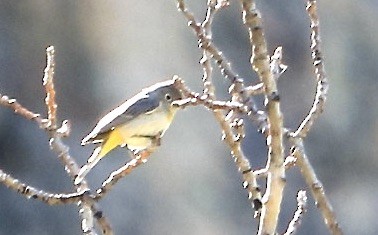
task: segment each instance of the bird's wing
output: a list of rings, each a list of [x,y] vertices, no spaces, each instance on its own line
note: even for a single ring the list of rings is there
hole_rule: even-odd
[[[142,114],[146,113],[150,113],[154,110],[159,106],[159,99],[153,99],[146,94],[143,96],[137,96],[130,99],[121,105],[104,116],[97,124],[90,134],[83,139],[82,144],[84,145],[93,141],[101,141],[101,137],[97,138],[96,137],[106,133],[112,130],[119,125],[128,123],[128,122]]]

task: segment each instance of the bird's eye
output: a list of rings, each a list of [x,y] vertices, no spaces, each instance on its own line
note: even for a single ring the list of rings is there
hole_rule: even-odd
[[[169,94],[165,94],[165,98],[167,101],[171,101],[172,99],[171,95]]]

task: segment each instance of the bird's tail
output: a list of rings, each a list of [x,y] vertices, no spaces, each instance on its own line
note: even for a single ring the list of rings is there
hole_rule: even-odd
[[[102,147],[100,146],[96,148],[88,160],[86,164],[82,166],[79,172],[77,177],[75,179],[74,184],[77,185],[80,183],[89,172],[99,161],[102,157],[102,154],[100,154]]]

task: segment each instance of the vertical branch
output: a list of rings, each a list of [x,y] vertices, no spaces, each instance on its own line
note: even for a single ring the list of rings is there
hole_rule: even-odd
[[[201,25],[197,23],[192,13],[187,9],[183,0],[178,0],[178,8],[184,15],[188,21],[188,25],[192,27],[199,39],[198,44],[203,51],[203,56],[200,62],[203,68],[203,73],[204,95],[213,100],[215,99],[214,88],[211,81],[212,73],[212,67],[210,58],[213,58],[219,66],[224,77],[230,79],[234,86],[241,90],[243,86],[243,80],[239,78],[239,76],[231,70],[230,64],[224,59],[221,52],[216,48],[211,40],[211,25],[213,17],[217,10],[228,5],[228,1],[222,0],[218,1],[214,0],[208,0],[208,7],[205,20]],[[222,110],[218,110],[212,109],[213,113],[216,119],[219,123],[222,129],[224,139],[229,146],[232,155],[239,170],[242,174],[243,182],[243,186],[248,192],[248,197],[251,201],[251,205],[256,211],[255,216],[258,215],[261,208],[261,193],[251,166],[248,159],[241,148],[241,142],[245,133],[238,133],[236,137],[229,121],[224,114]],[[242,131],[243,122],[234,120],[234,122],[239,123],[237,131]],[[238,87],[234,85],[238,83]]]
[[[248,105],[248,116],[252,121],[253,123],[257,125],[259,130],[264,133],[267,129],[266,117],[264,113],[256,109],[255,103],[250,95],[250,92],[246,92],[244,87],[243,80],[237,73],[235,73],[231,67],[231,65],[218,48],[214,44],[211,40],[211,34],[210,38],[205,31],[204,25],[207,28],[211,20],[207,23],[205,18],[205,23],[203,26],[196,22],[196,20],[191,12],[186,8],[184,0],[177,0],[178,4],[177,5],[179,11],[181,11],[188,22],[188,26],[192,28],[196,35],[198,39],[198,44],[199,48],[206,50],[218,66],[223,77],[229,80],[232,84],[229,89],[231,93],[235,92],[240,94],[243,99],[245,104]],[[222,0],[221,0],[215,2],[226,2],[228,1]],[[212,13],[211,9],[208,13]],[[222,6],[222,3],[217,5]],[[214,1],[213,0],[210,1],[210,3]]]
[[[58,157],[64,166],[66,171],[71,178],[74,179],[78,173],[79,169],[78,165],[70,155],[69,152],[69,148],[62,142],[62,137],[69,132],[69,125],[67,121],[64,121],[61,128],[57,130],[57,105],[55,99],[55,90],[53,81],[55,70],[55,51],[53,46],[51,46],[46,49],[47,59],[47,64],[44,73],[43,82],[46,92],[46,96],[45,100],[48,116],[46,128],[47,128],[50,139],[50,146],[58,155]],[[93,219],[95,214],[100,212],[94,204],[93,200],[88,197],[83,197],[83,200],[78,202],[79,212],[82,218],[82,229],[84,234],[93,235],[97,234],[94,228]],[[101,221],[97,216],[96,218],[104,234],[113,234],[110,226],[105,217],[101,216]],[[89,190],[88,183],[84,182],[76,188],[77,192],[81,192]]]
[[[292,149],[292,154],[296,159],[296,164],[300,169],[303,176],[308,186],[309,187],[314,198],[317,206],[321,212],[325,223],[333,235],[339,235],[343,234],[341,229],[337,221],[331,205],[325,193],[323,186],[321,182],[317,177],[315,172],[309,161],[304,149],[303,142],[302,138],[290,138],[290,140],[294,146]]]
[[[57,130],[57,121],[56,117],[57,113],[57,106],[55,100],[55,90],[53,80],[55,66],[54,55],[54,49],[52,46],[46,49],[47,55],[47,65],[44,71],[43,84],[46,91],[46,96],[45,101],[48,113],[47,120],[42,118],[39,114],[34,113],[25,108],[14,99],[10,99],[9,97],[0,95],[0,104],[11,109],[19,115],[29,120],[35,121],[39,126],[42,129],[46,130],[50,139],[50,146],[54,152],[58,153],[58,157],[64,166],[66,171],[71,178],[75,178],[79,169],[78,165],[69,154],[69,149],[62,141],[62,137],[67,136],[70,130],[70,126],[68,121],[63,121],[62,126]],[[93,218],[92,211],[96,219],[104,234],[113,234],[112,230],[108,222],[104,216],[102,216],[102,212],[98,210],[96,205],[86,192],[88,191],[88,186],[77,188],[77,193],[65,194],[54,194],[46,192],[20,182],[4,172],[0,171],[0,182],[4,184],[8,187],[24,195],[29,198],[37,199],[51,205],[70,203],[76,202],[80,200],[85,201],[88,205],[85,210],[79,210],[82,211],[87,211],[85,221],[89,221]],[[96,234],[93,230],[93,222],[91,229],[85,231],[86,234]],[[78,207],[84,208],[83,204]]]
[[[314,72],[316,76],[317,84],[316,92],[314,101],[311,109],[308,114],[299,126],[297,130],[294,132],[294,136],[305,137],[311,128],[313,124],[322,112],[324,108],[325,103],[329,85],[328,86],[328,81],[324,67],[323,63],[323,59],[321,51],[321,40],[319,30],[319,19],[317,13],[317,4],[316,0],[309,0],[306,8],[311,22],[311,53],[313,62]]]
[[[44,71],[43,84],[45,88],[46,92],[46,96],[45,101],[47,109],[48,116],[47,123],[47,127],[49,131],[50,145],[53,150],[58,153],[59,158],[65,166],[66,171],[72,178],[72,175],[78,168],[77,164],[74,161],[69,155],[67,146],[63,144],[61,140],[61,136],[56,132],[57,124],[56,118],[57,112],[57,105],[55,101],[55,90],[53,81],[55,70],[55,51],[53,46],[49,46],[46,50],[47,59],[47,63],[46,67]],[[81,200],[78,204],[80,208],[79,212],[80,212],[82,219],[82,226],[83,234],[88,234],[95,235],[96,233],[94,229],[93,220],[93,214],[89,203],[82,201]],[[78,186],[77,191],[83,191],[89,188],[79,187]],[[74,169],[76,165],[77,169]]]
[[[56,120],[56,116],[57,106],[55,100],[55,92],[53,80],[55,71],[55,51],[53,46],[49,46],[46,50],[47,60],[47,64],[45,70],[44,69],[43,86],[45,87],[46,93],[45,103],[48,110],[48,122],[47,126],[51,128],[51,129],[55,129],[57,124]]]
[[[283,118],[280,109],[279,96],[275,79],[270,68],[270,60],[267,51],[267,47],[262,25],[262,20],[259,12],[256,8],[254,0],[242,0],[243,16],[244,24],[248,27],[251,46],[252,46],[252,55],[251,60],[252,66],[259,76],[265,87],[265,103],[267,111],[269,129],[267,138],[268,152],[268,161],[267,166],[268,170],[267,189],[263,198],[264,205],[262,212],[262,218],[260,221],[259,234],[275,234],[278,221],[285,182],[284,152],[283,141]]]

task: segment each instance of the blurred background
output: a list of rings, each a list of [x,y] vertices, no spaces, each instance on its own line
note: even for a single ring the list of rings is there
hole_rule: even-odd
[[[64,141],[70,148],[70,152],[80,165],[84,163],[95,146],[80,147],[80,141],[91,129],[100,117],[144,87],[169,78],[174,74],[179,74],[193,90],[200,92],[202,71],[198,62],[202,53],[197,47],[196,39],[183,16],[176,10],[176,1],[71,1],[9,1],[1,0],[0,5],[0,93],[17,98],[20,103],[36,112],[45,114],[42,80],[46,60],[45,48],[54,44],[56,51],[55,87],[57,91],[58,113],[60,121],[68,118],[72,123],[72,135]],[[324,186],[345,234],[376,234],[378,230],[376,196],[378,192],[378,119],[377,92],[378,25],[378,2],[372,0],[354,1],[320,1],[319,9],[324,56],[330,84],[329,94],[325,112],[314,126],[305,143],[310,160]],[[99,204],[110,221],[116,234],[254,234],[257,227],[239,174],[227,148],[221,140],[221,132],[211,113],[199,106],[181,111],[163,139],[161,148],[147,163],[122,180]],[[311,66],[309,24],[304,1],[257,1],[263,16],[270,54],[280,44],[284,49],[284,61],[289,67],[279,81],[285,127],[296,128],[307,113],[314,97],[315,81]],[[49,150],[47,135],[34,124],[16,115],[6,108],[0,106],[0,168],[32,186],[53,192],[73,192],[73,187],[56,155]],[[0,184],[0,234],[80,234],[80,220],[75,205],[52,207],[35,200],[28,200]],[[257,77],[249,65],[250,47],[247,32],[242,23],[239,1],[231,1],[231,6],[216,14],[213,26],[213,39],[232,64],[233,68],[250,84],[257,83]],[[307,189],[298,169],[294,168],[287,172],[287,182],[278,231],[284,231],[296,207],[296,194],[299,189]],[[266,164],[266,150],[265,141],[252,124],[247,123],[247,135],[243,147],[253,166],[258,169]],[[92,188],[98,187],[108,174],[124,164],[129,158],[127,151],[119,149],[114,151],[89,174],[88,179]],[[327,234],[326,228],[309,192],[309,205],[298,234]],[[214,79],[219,97],[226,98],[229,84],[215,68]],[[206,1],[189,1],[188,6],[202,22],[205,13]]]

